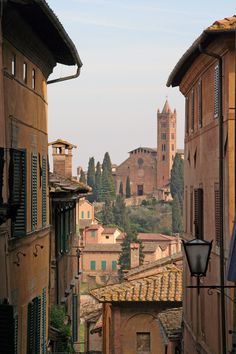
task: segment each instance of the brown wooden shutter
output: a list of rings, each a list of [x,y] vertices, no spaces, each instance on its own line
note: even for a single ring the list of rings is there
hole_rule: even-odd
[[[190,233],[194,232],[193,231],[193,193],[192,188],[191,186],[190,197]]]
[[[203,205],[204,207],[203,198],[203,189],[201,188],[196,188],[198,189],[194,189],[194,217],[195,233],[195,237],[200,239],[204,239],[204,234],[203,215]]]
[[[215,233],[216,245],[219,246],[220,244],[220,198],[219,189],[218,185],[215,185]]]

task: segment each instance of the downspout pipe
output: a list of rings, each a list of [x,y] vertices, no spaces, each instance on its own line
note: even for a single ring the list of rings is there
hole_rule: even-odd
[[[60,78],[55,79],[47,81],[47,84],[51,84],[60,82],[69,80],[77,78],[80,74],[80,67],[77,63],[77,70],[75,74],[73,75],[67,76]]]
[[[218,60],[219,70],[219,187],[220,207],[219,205],[220,213],[220,266],[220,285],[223,287],[225,284],[225,274],[224,269],[225,265],[224,248],[224,162],[223,145],[224,147],[223,139],[224,135],[223,134],[223,101],[222,76],[223,78],[222,69],[222,57],[215,53],[206,50],[202,48],[200,43],[198,48],[201,53],[214,58]],[[225,306],[225,300],[224,291],[222,287],[221,296],[221,328],[222,342],[222,354],[227,354],[227,350],[226,335],[226,329]]]

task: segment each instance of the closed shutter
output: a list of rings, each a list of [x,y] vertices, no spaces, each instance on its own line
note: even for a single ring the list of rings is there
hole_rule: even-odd
[[[117,261],[112,261],[112,269],[113,271],[117,270]]]
[[[216,65],[214,71],[214,117],[217,118],[219,117],[219,92],[220,94],[219,85],[219,65]]]
[[[219,246],[220,244],[220,196],[219,189],[218,185],[215,185],[215,192],[214,190],[215,198],[215,233],[216,245]]]
[[[101,261],[101,266],[102,270],[106,270],[106,261],[104,260]]]
[[[13,307],[14,306],[2,304],[4,305],[0,305],[0,353],[7,354],[14,354],[14,324],[13,311]]]
[[[15,314],[14,319],[14,354],[18,354],[18,314]]]
[[[204,208],[203,199],[203,189],[201,188],[196,188],[198,189],[194,189],[194,217],[195,233],[195,237],[200,239],[204,239],[204,234],[203,215],[203,206]]]
[[[194,131],[194,113],[195,103],[194,90],[192,90],[192,105],[191,109],[192,107],[191,112],[191,130]]]
[[[36,297],[34,300],[35,314],[35,350],[34,354],[40,354],[40,345],[41,327],[41,299],[40,297]]]
[[[31,159],[31,227],[33,232],[37,227],[37,211],[38,213],[37,206],[37,195],[38,191],[37,182],[37,166],[38,168],[37,161],[37,154],[32,154]]]
[[[2,190],[3,186],[3,178],[4,162],[5,162],[4,159],[4,148],[1,147],[0,150],[0,204],[4,203],[3,202]]]
[[[78,340],[78,296],[77,294],[73,294],[72,297],[72,338],[73,342],[77,342]]]
[[[96,270],[96,261],[90,261],[90,270]]]
[[[42,226],[45,226],[47,221],[47,159],[44,155],[42,158]]]
[[[30,302],[28,305],[27,325],[27,354],[33,354],[34,344],[34,309],[33,302]]]
[[[42,354],[46,354],[47,345],[46,338],[46,331],[47,327],[46,312],[47,307],[46,288],[44,288],[42,294]]]
[[[10,195],[9,202],[11,206],[16,208],[16,213],[14,218],[12,221],[12,237],[24,236],[26,233],[26,182],[27,178],[26,169],[26,150],[19,150],[11,149],[10,155],[9,178],[9,189]]]
[[[41,297],[37,297],[33,299],[33,301],[28,304],[28,320],[27,329],[28,327],[27,334],[27,354],[40,354],[40,347],[41,325]]]
[[[189,99],[190,98],[186,97],[185,102],[185,134],[188,135],[189,131]]]
[[[199,128],[203,127],[202,126],[202,80],[200,80],[198,84],[198,107],[199,123]]]

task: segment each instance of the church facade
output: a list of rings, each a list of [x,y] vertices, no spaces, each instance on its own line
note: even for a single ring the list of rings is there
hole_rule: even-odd
[[[173,162],[176,152],[176,109],[172,113],[167,99],[161,113],[158,109],[157,116],[157,148],[139,147],[129,152],[129,157],[117,167],[114,175],[116,184],[116,192],[119,193],[120,184],[122,181],[124,192],[127,178],[128,176],[130,180],[131,194],[133,196],[139,196],[143,195],[156,196],[160,199],[168,200],[170,197],[170,188],[169,184],[170,178],[170,174]]]

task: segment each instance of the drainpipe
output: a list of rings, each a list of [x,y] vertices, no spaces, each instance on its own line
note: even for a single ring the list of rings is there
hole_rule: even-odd
[[[70,80],[76,78],[80,75],[80,65],[79,67],[77,63],[77,70],[75,74],[73,75],[68,76],[60,78],[47,81],[47,84],[51,84],[64,81]]]
[[[202,48],[200,43],[199,48],[200,53],[207,55],[214,58],[218,60],[219,70],[219,191],[220,207],[219,205],[220,213],[220,285],[223,287],[225,285],[224,262],[224,227],[223,229],[224,221],[224,169],[223,171],[224,166],[223,143],[223,109],[222,105],[223,101],[222,94],[222,57],[215,53],[209,52]],[[227,354],[226,343],[226,330],[225,307],[225,302],[224,291],[222,287],[221,295],[221,331],[222,339],[221,344],[222,342],[222,354]]]

